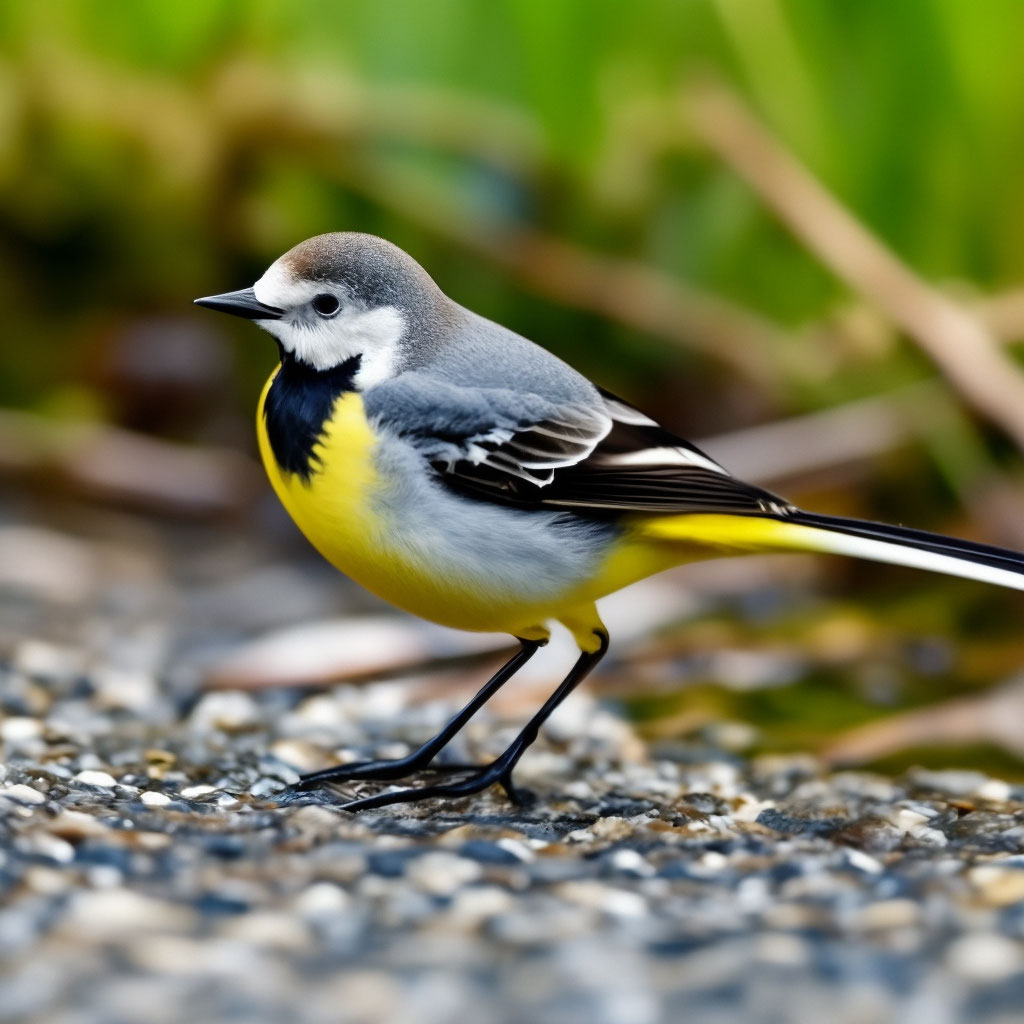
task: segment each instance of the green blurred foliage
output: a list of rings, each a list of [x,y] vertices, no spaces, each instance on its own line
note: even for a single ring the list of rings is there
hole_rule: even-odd
[[[10,402],[35,397],[66,369],[67,343],[84,318],[142,307],[184,312],[192,295],[247,280],[280,251],[307,235],[335,227],[376,230],[413,249],[451,292],[608,377],[638,341],[611,326],[563,319],[391,208],[360,195],[359,182],[381,165],[439,185],[461,218],[521,218],[563,238],[661,267],[701,288],[736,300],[793,329],[827,318],[845,299],[844,291],[720,163],[695,146],[674,113],[679,85],[694,69],[711,68],[746,93],[771,126],[837,195],[927,278],[965,280],[988,292],[1013,284],[1024,256],[1024,192],[1018,185],[1024,130],[1018,104],[1024,8],[1013,0],[822,3],[818,0],[565,0],[322,2],[199,0],[180,3],[75,1],[53,5],[10,2],[0,6],[0,248],[6,269],[0,289],[12,330],[23,342],[8,353],[1,395]],[[529,145],[498,159],[473,128],[503,117]],[[637,389],[680,362],[679,353],[644,350]],[[429,95],[438,124],[402,125],[401,107]],[[446,96],[475,112],[442,123]],[[885,367],[859,384],[866,393],[885,380]],[[804,391],[791,401],[814,404]]]

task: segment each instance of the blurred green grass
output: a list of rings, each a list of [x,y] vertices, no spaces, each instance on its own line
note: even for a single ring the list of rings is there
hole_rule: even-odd
[[[978,6],[939,0],[845,4],[767,0],[700,2],[585,0],[503,2],[245,3],[222,0],[166,5],[148,0],[128,6],[96,2],[0,6],[0,138],[0,233],[6,270],[1,288],[10,325],[36,342],[30,357],[9,350],[2,398],[22,401],[52,381],[69,327],[86,312],[106,313],[141,303],[179,311],[194,293],[250,277],[281,250],[306,235],[337,226],[377,230],[418,251],[450,291],[580,359],[591,372],[611,373],[635,339],[597,337],[598,344],[572,346],[552,309],[538,308],[446,251],[450,247],[323,173],[327,160],[351,167],[371,158],[442,183],[464,216],[522,218],[556,235],[664,268],[681,279],[742,303],[793,330],[826,318],[845,300],[844,290],[730,174],[668,119],[681,79],[696,68],[712,67],[750,98],[769,124],[851,209],[928,279],[964,281],[987,293],[1014,285],[1024,256],[1024,191],[1019,186],[1024,123],[1019,116],[1021,5],[997,0]],[[376,91],[396,89],[478,102],[481,124],[497,109],[517,119],[536,146],[519,168],[497,167],[466,125],[432,146],[429,129],[415,137],[350,115]],[[332,101],[338,101],[337,139],[305,142],[303,124],[312,117],[330,129]],[[648,382],[680,356],[645,359]],[[231,118],[230,110],[258,109],[267,100],[270,114]]]

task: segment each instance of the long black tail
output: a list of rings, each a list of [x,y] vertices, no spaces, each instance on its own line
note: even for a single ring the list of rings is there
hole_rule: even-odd
[[[909,528],[797,510],[778,517],[779,521],[805,527],[812,531],[796,546],[894,564],[914,567],[991,583],[1024,591],[1024,554],[993,546],[949,537]]]

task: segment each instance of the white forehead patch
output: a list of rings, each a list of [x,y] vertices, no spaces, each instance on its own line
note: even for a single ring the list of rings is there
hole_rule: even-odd
[[[257,300],[265,304],[283,309],[288,309],[306,303],[316,294],[324,289],[315,282],[298,279],[278,260],[273,263],[253,287]]]
[[[284,348],[302,362],[319,370],[329,370],[355,355],[361,356],[360,368],[355,378],[356,387],[365,390],[393,375],[397,360],[399,342],[405,330],[405,319],[396,307],[386,306],[369,309],[348,305],[343,290],[337,286],[296,278],[278,260],[253,287],[256,298],[263,303],[285,311],[280,320],[256,320],[258,325],[278,339]],[[308,305],[314,296],[325,292],[336,294],[343,306],[332,318],[320,318]]]

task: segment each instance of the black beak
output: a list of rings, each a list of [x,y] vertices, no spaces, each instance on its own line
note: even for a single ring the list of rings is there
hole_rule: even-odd
[[[256,297],[252,287],[230,292],[196,299],[193,304],[252,320],[271,319],[280,319],[284,310],[261,303]]]

